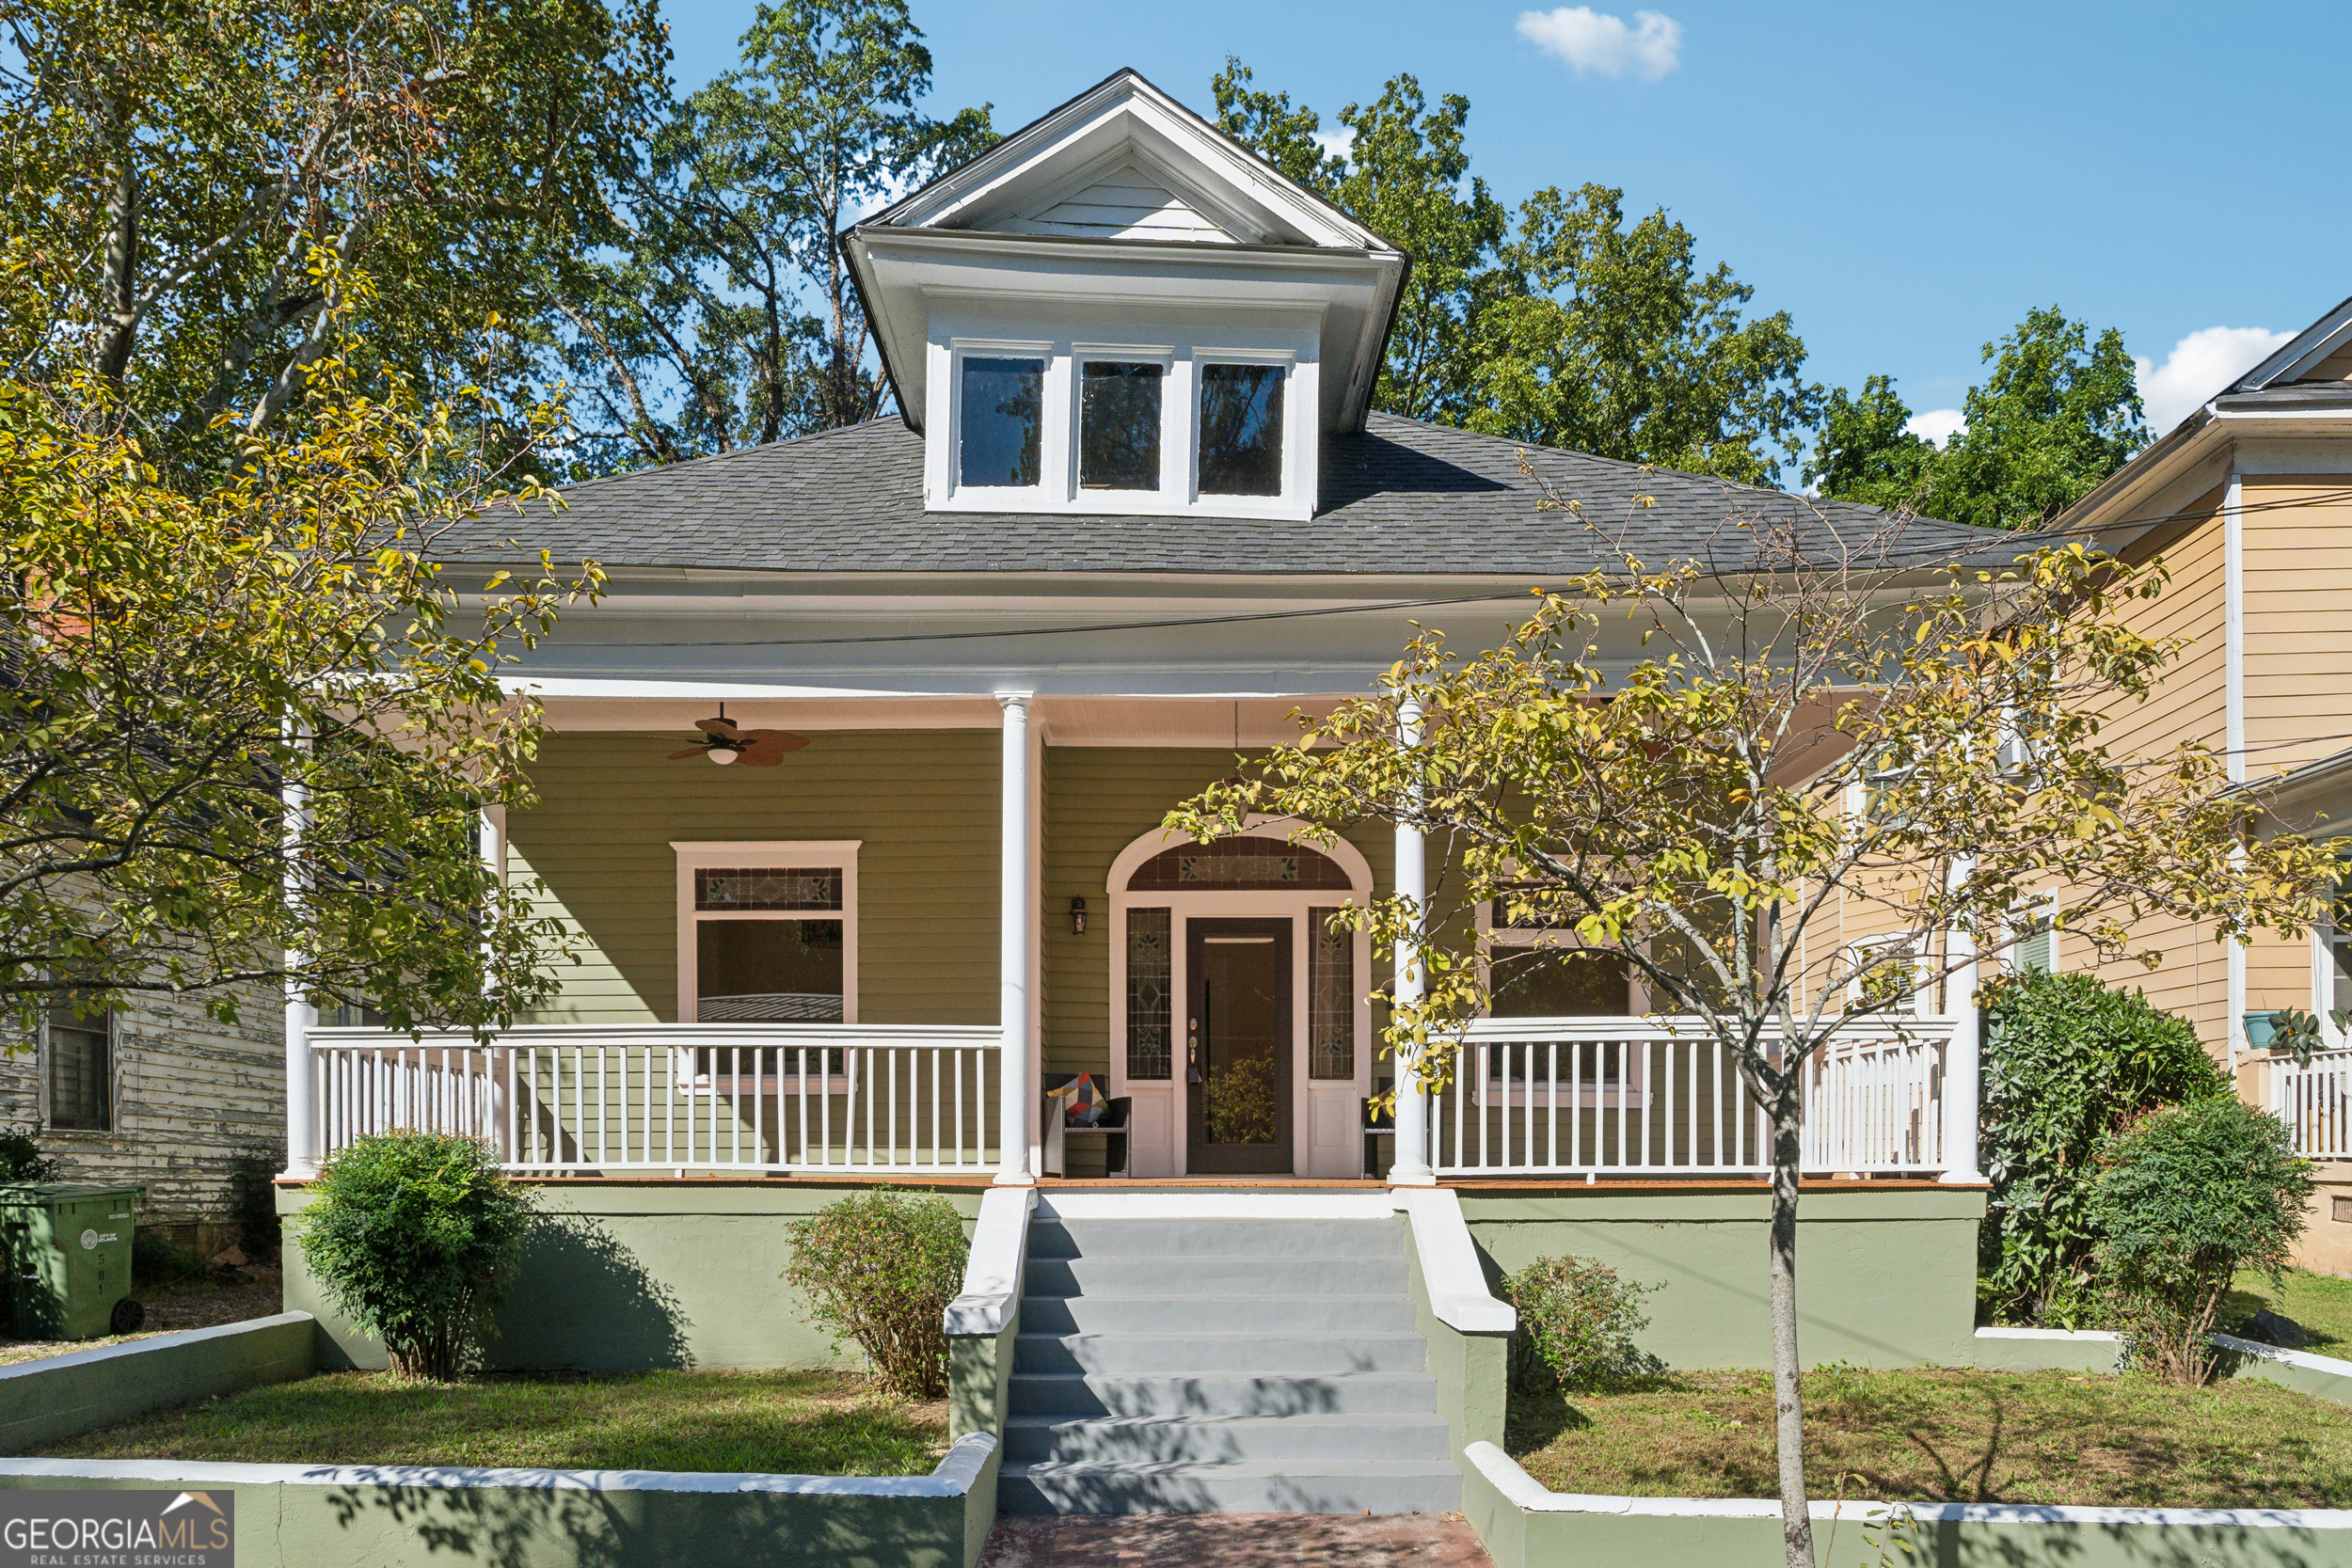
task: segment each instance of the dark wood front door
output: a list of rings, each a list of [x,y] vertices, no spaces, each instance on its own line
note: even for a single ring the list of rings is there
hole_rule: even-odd
[[[1187,1116],[1187,1171],[1194,1174],[1284,1174],[1293,1170],[1292,1075],[1292,922],[1287,919],[1188,919],[1186,1046]]]

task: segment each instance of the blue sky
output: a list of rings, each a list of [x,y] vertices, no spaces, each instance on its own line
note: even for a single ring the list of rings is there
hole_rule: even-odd
[[[1407,71],[1430,92],[1469,96],[1473,168],[1508,202],[1548,183],[1621,185],[1631,212],[1662,205],[1693,230],[1705,261],[1725,261],[1756,290],[1756,309],[1789,309],[1810,351],[1808,375],[1839,386],[1885,371],[1915,411],[1954,408],[1980,373],[1979,350],[2041,304],[2123,332],[2155,412],[2185,411],[2258,356],[2271,335],[2297,330],[2352,292],[2352,207],[2334,164],[2344,135],[2332,79],[2301,70],[2352,53],[2352,4],[2162,5],[1692,4],[1554,8],[1518,4],[1190,0],[1145,7],[1074,0],[912,0],[936,57],[936,106],[993,102],[997,127],[1010,130],[1125,64],[1205,113],[1211,77],[1230,52],[1327,118]],[[730,66],[753,0],[667,0],[682,87]]]

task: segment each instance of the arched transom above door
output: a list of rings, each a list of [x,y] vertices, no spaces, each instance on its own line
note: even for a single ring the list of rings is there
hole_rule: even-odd
[[[1155,854],[1135,869],[1125,884],[1129,893],[1205,892],[1216,889],[1261,889],[1279,891],[1351,890],[1354,880],[1333,859],[1309,847],[1257,836],[1219,840],[1211,844],[1185,843]]]

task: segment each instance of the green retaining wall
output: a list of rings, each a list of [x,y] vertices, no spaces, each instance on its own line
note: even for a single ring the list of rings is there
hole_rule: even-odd
[[[495,1368],[625,1370],[661,1367],[858,1369],[865,1363],[853,1345],[839,1346],[814,1322],[809,1304],[780,1277],[790,1255],[787,1226],[871,1184],[799,1180],[560,1180],[531,1184],[541,1216],[525,1245],[522,1271],[486,1351]],[[284,1249],[284,1305],[317,1316],[320,1366],[380,1368],[387,1364],[381,1344],[332,1310],[306,1267],[292,1227]],[[308,1202],[304,1188],[288,1183],[277,1189],[281,1224]],[[969,1225],[982,1196],[977,1188],[943,1188]]]
[[[1769,1195],[1760,1187],[1684,1192],[1616,1189],[1598,1184],[1580,1191],[1457,1188],[1466,1222],[1493,1275],[1516,1271],[1541,1258],[1567,1254],[1598,1258],[1627,1279],[1665,1287],[1643,1304],[1652,1323],[1638,1341],[1671,1366],[1696,1368],[1769,1366]],[[1977,1236],[1986,1199],[1982,1188],[1921,1186],[1803,1192],[1799,1207],[1798,1302],[1802,1355],[1808,1366],[1841,1360],[1872,1367],[1973,1364]]]
[[[997,1446],[982,1433],[960,1441],[930,1477],[865,1478],[191,1464],[175,1462],[0,1461],[0,1488],[104,1491],[193,1489],[233,1493],[237,1568],[306,1568],[346,1563],[392,1568],[480,1564],[506,1568],[673,1568],[678,1564],[750,1563],[835,1568],[973,1568],[993,1520]]]
[[[294,1311],[243,1323],[163,1336],[0,1367],[0,1453],[17,1454],[156,1409],[308,1376],[314,1370],[315,1329],[308,1312]]]
[[[1878,1505],[1848,1505],[1831,1549],[1831,1504],[1814,1505],[1815,1557],[1825,1566],[1888,1561],[1924,1568],[2302,1568],[2352,1562],[2352,1511],[2103,1509],[1988,1505],[1919,1505],[1915,1525],[1899,1534],[1913,1549],[1892,1546],[1880,1555],[1887,1532],[1868,1533]],[[1465,1470],[1465,1514],[1499,1568],[1779,1568],[1786,1561],[1776,1504],[1767,1501],[1695,1502],[1687,1499],[1575,1497],[1546,1492],[1490,1446],[1474,1453]]]

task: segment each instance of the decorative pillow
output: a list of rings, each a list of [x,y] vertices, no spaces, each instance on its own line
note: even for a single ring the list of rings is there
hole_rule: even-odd
[[[1093,1127],[1100,1123],[1105,1112],[1104,1098],[1090,1074],[1082,1073],[1057,1092],[1065,1097],[1064,1114],[1066,1125],[1087,1127]]]

